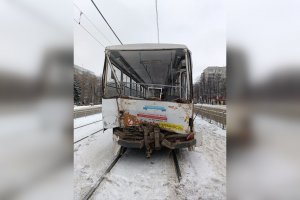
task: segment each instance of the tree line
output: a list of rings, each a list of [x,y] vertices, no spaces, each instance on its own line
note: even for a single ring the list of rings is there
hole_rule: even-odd
[[[219,104],[225,104],[226,102],[226,78],[222,77],[221,74],[216,73],[207,75],[203,72],[197,79],[195,83],[193,84],[194,102],[197,103]]]
[[[94,104],[94,105],[103,103],[102,102],[102,77],[97,76],[88,72],[80,72],[80,73],[75,70],[74,74],[73,87],[74,104],[79,105],[89,105]]]

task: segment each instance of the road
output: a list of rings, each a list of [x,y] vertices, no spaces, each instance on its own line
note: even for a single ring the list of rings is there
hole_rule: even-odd
[[[91,115],[99,113],[103,112],[102,111],[102,105],[96,105],[92,106],[79,106],[74,108],[74,112],[73,113],[74,119],[82,117]]]

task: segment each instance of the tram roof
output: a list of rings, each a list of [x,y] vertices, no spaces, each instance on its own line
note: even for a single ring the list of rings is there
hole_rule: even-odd
[[[148,43],[142,43],[140,44],[134,44],[116,45],[108,46],[107,45],[106,50],[159,50],[176,49],[188,49],[186,45],[178,44],[166,44]]]

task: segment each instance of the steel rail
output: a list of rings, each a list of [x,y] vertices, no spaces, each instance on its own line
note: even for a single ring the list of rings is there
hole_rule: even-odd
[[[180,182],[182,177],[178,161],[177,156],[175,150],[172,150],[172,154],[175,167],[176,174],[179,182]]]
[[[93,122],[80,126],[76,127],[73,128],[76,129],[86,126],[99,122],[103,121],[102,120],[98,120]]]
[[[104,129],[101,129],[95,132],[93,132],[93,133],[78,140],[73,143],[75,144],[93,135],[103,130]]]
[[[90,199],[93,194],[100,185],[102,181],[103,181],[105,177],[111,170],[122,156],[122,154],[123,156],[126,150],[126,148],[121,148],[120,152],[119,153],[108,167],[104,173],[98,180],[95,185],[90,188],[90,189],[86,194],[82,200],[86,200]]]

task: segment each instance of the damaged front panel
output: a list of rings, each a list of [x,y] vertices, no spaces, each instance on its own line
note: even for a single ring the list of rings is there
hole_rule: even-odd
[[[116,98],[114,99],[102,99],[102,109],[103,127],[106,129],[111,128],[120,127],[119,112],[118,104]]]
[[[143,124],[150,124],[158,127],[163,130],[181,134],[189,134],[191,131],[191,127],[189,126],[189,122],[192,117],[192,104],[187,104],[172,102],[153,101],[145,100],[139,100],[120,98],[114,99],[104,99],[103,104],[103,118],[104,128],[112,128],[117,127],[124,128],[134,126],[139,126]]]

